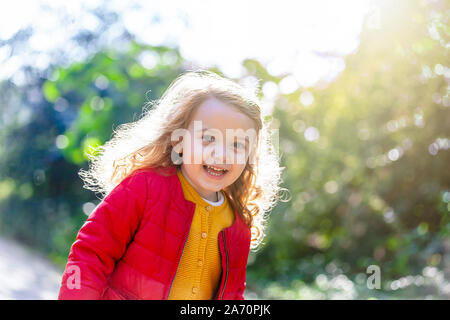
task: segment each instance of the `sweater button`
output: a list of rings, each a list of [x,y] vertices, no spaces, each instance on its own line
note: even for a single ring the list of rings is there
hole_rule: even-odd
[[[198,292],[198,288],[197,287],[193,287],[192,289],[192,293],[194,293],[194,294]]]
[[[201,236],[204,240],[207,236],[207,233],[205,232],[204,231],[201,235]]]
[[[211,206],[206,206],[206,210],[209,211],[212,209]]]
[[[203,265],[203,261],[199,259],[198,262],[198,266],[202,266]]]

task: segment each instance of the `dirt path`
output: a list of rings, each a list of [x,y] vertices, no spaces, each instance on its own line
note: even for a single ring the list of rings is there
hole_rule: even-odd
[[[31,300],[29,299],[44,300],[57,299],[62,272],[62,270],[49,262],[47,259],[35,253],[14,241],[0,236],[0,299],[5,300]]]

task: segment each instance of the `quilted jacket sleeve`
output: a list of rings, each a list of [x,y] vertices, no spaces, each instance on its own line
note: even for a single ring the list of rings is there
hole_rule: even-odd
[[[242,286],[241,286],[236,294],[235,298],[233,299],[238,300],[242,300],[246,299],[244,297],[244,292],[246,287],[246,283],[244,282]]]
[[[148,177],[144,172],[131,174],[107,195],[90,215],[79,231],[75,241],[71,247],[66,267],[63,274],[58,299],[88,299],[92,300],[101,298],[107,283],[108,277],[113,271],[116,261],[121,258],[138,227],[148,200],[147,183]]]

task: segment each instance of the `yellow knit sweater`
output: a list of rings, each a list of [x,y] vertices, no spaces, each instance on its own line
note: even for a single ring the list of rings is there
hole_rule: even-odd
[[[222,270],[221,263],[221,259],[218,242],[218,235],[221,230],[232,225],[234,218],[234,214],[232,208],[227,201],[225,196],[222,205],[216,206],[211,205],[200,196],[178,169],[177,173],[180,180],[184,195],[186,199],[196,203],[196,207],[190,230],[174,280],[168,298],[170,300],[190,299],[195,300],[205,300],[213,298],[218,288]]]

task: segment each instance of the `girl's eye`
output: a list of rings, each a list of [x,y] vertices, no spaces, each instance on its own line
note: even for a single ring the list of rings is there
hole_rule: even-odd
[[[202,139],[207,142],[213,142],[215,139],[215,137],[210,135],[206,135],[202,136]]]

